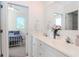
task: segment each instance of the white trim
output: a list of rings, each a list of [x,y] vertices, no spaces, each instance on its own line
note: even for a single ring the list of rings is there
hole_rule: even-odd
[[[7,21],[7,2],[1,2],[1,3],[3,6],[3,8],[1,8],[1,25],[2,23],[1,28],[3,29],[2,38],[2,52],[4,57],[8,57],[9,55],[9,49],[7,48],[9,48],[8,44],[9,46],[8,41],[8,30],[7,32],[8,29],[7,24],[8,26]]]

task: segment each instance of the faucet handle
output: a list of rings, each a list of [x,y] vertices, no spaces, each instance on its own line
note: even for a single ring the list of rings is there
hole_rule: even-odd
[[[70,37],[67,37],[66,40],[67,43],[72,43]]]

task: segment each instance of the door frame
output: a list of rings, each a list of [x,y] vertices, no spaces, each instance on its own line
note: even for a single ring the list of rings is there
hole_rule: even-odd
[[[7,15],[7,2],[3,1],[5,2],[1,2],[1,4],[3,7],[1,9],[1,29],[3,30],[2,37],[2,51],[3,57],[8,57],[9,55],[9,51],[8,47],[9,49],[8,44],[8,33],[7,29],[8,31],[7,22],[7,18],[8,20]]]

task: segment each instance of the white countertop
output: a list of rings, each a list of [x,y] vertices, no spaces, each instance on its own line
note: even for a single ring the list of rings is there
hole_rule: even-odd
[[[57,39],[50,38],[46,37],[41,33],[33,33],[33,35],[34,37],[39,39],[41,41],[52,47],[65,54],[68,56],[73,57],[79,57],[79,47],[74,44],[70,44],[66,43],[66,42],[63,38]]]

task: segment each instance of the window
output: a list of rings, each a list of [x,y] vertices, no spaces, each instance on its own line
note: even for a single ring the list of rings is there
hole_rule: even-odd
[[[16,28],[19,29],[24,29],[24,18],[19,16],[16,18]]]
[[[56,19],[56,25],[60,25],[61,27],[61,22],[62,20],[60,14]]]

